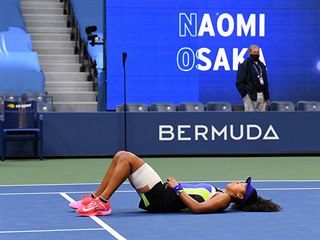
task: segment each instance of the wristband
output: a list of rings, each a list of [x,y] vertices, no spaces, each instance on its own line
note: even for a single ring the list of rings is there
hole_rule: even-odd
[[[176,185],[173,189],[177,195],[181,195],[179,194],[184,191],[183,186],[182,188],[181,184],[177,184],[179,185]]]

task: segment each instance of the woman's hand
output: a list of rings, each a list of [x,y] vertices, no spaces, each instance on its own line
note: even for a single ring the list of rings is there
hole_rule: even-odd
[[[168,177],[166,182],[167,186],[168,186],[173,189],[177,184],[178,186],[178,183],[174,177]]]
[[[186,193],[185,191],[179,192],[179,195],[175,190],[176,193],[185,205],[194,213],[209,213],[214,212],[221,211],[227,208],[230,204],[231,200],[230,196],[224,193],[218,193],[209,199],[205,201],[200,203],[198,202]],[[173,189],[177,186],[177,188],[179,184],[174,177],[168,177],[166,183],[166,185]]]

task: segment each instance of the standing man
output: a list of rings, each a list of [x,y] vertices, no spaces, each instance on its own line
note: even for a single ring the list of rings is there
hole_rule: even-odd
[[[259,59],[259,46],[255,45],[251,45],[249,49],[249,56],[239,67],[237,74],[236,82],[236,86],[240,94],[243,99],[244,105],[244,111],[266,111],[266,107],[270,104],[269,97],[268,81],[267,76],[266,67]]]

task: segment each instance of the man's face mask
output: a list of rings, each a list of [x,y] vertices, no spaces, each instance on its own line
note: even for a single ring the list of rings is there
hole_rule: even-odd
[[[259,59],[259,54],[250,54],[250,58],[254,61],[258,61]]]

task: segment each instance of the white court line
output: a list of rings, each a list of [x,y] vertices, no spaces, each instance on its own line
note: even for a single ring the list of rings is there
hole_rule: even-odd
[[[0,234],[5,234],[22,233],[37,233],[54,232],[66,232],[83,231],[99,231],[106,230],[103,228],[89,228],[85,229],[61,229],[43,230],[25,230],[7,231],[0,231]]]
[[[98,185],[101,183],[65,183],[63,184],[30,184],[10,185],[0,185],[0,187],[23,187],[42,186],[71,186],[84,185],[82,186],[89,185]],[[254,180],[253,182],[297,182],[320,182],[320,180]],[[210,180],[192,181],[178,181],[181,183],[196,183],[201,182],[199,183],[205,182],[209,182],[216,183],[214,182],[221,183],[227,182],[242,181],[246,179],[238,180],[240,179],[236,180],[224,180],[214,181]],[[122,184],[130,184],[129,182],[125,182]]]
[[[89,217],[103,228],[117,239],[120,240],[126,240],[126,238],[125,238],[117,232],[104,222],[100,219],[99,218],[94,216],[91,216]],[[60,193],[60,195],[70,202],[75,202],[75,200],[73,199],[65,193]]]
[[[60,192],[27,192],[23,192],[21,193],[0,193],[0,196],[7,196],[24,195],[54,195],[62,193]],[[70,194],[79,194],[92,193],[92,191],[73,191],[71,192],[65,192],[63,193]],[[117,193],[132,193],[132,192],[136,193],[136,191],[132,190],[118,190]]]
[[[102,227],[102,228],[77,229],[64,229],[42,230],[36,230],[14,231],[0,231],[0,234],[19,233],[31,233],[52,232],[59,232],[80,231],[95,231],[106,230],[116,238],[121,240],[125,238],[118,233],[108,225],[98,218],[96,217],[89,217]],[[83,193],[87,193],[82,191],[80,192],[63,192],[65,193],[57,192],[46,192],[24,193],[1,193],[0,196],[4,196],[25,195],[38,195],[55,194],[59,194],[64,197],[64,198],[70,202],[76,201],[66,194],[68,193],[70,194]],[[320,188],[257,188],[258,191],[294,191],[315,190],[320,190]],[[136,193],[136,191],[132,190],[118,190],[117,193]]]

